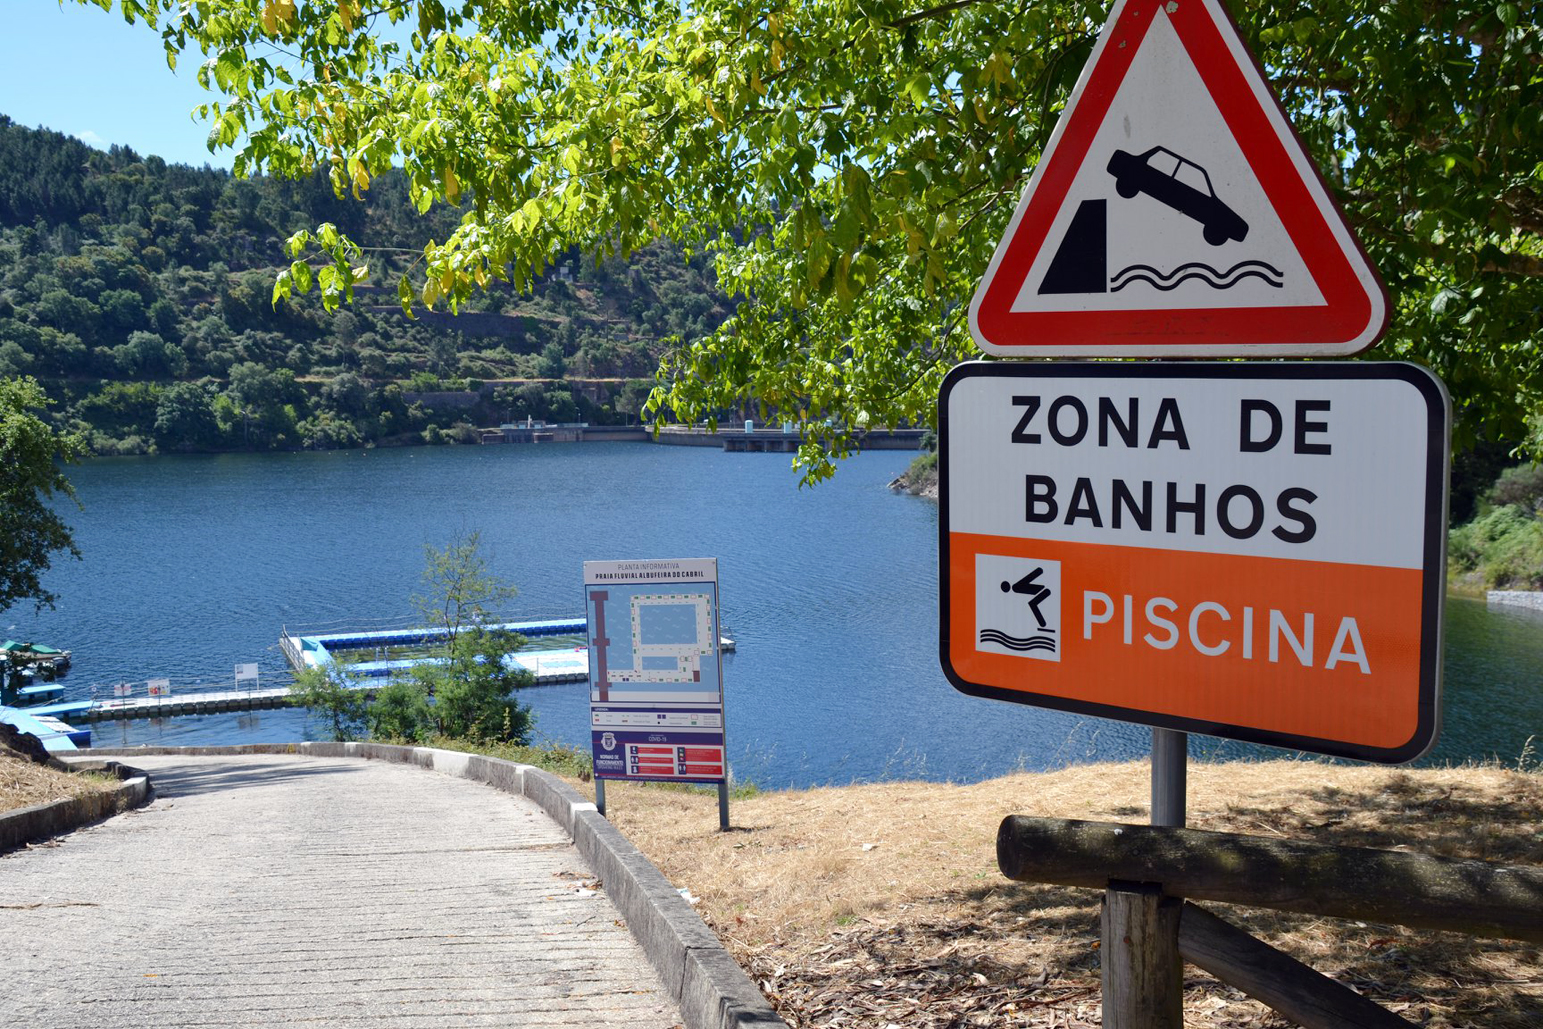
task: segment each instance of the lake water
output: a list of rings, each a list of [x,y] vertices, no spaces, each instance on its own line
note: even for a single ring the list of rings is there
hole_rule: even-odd
[[[0,613],[5,634],[72,649],[68,698],[111,693],[111,684],[166,676],[176,692],[229,684],[235,663],[258,662],[264,686],[289,679],[276,642],[283,627],[319,631],[409,624],[427,546],[443,546],[458,532],[480,531],[495,571],[522,591],[507,614],[517,618],[582,617],[584,559],[718,557],[724,626],[740,648],[724,660],[728,737],[733,774],[770,788],[907,777],[962,781],[1095,759],[1137,757],[1149,748],[1147,728],[965,697],[946,684],[937,662],[937,505],[886,489],[913,454],[871,451],[844,463],[834,481],[800,491],[785,456],[640,444],[608,443],[96,460],[70,471],[85,509],[70,514],[85,561],[61,561],[48,582],[61,598],[57,610],[35,617],[29,606]],[[1428,762],[1494,757],[1514,762],[1543,723],[1543,618],[1486,611],[1483,603],[1454,598],[1449,602],[1445,729]],[[275,742],[324,737],[324,728],[298,710],[95,724],[98,745]],[[587,747],[588,700],[582,683],[526,690],[540,736]],[[1247,756],[1267,751],[1193,736],[1192,754],[1209,757]]]

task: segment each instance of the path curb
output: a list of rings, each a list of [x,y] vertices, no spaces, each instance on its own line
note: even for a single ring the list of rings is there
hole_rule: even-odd
[[[307,742],[303,743],[197,747],[94,748],[94,753],[127,756],[136,754],[206,756],[253,754],[289,754],[334,758],[358,758],[406,764],[471,779],[532,800],[571,836],[577,850],[589,863],[678,1006],[686,1029],[788,1029],[718,938],[655,866],[586,800],[564,782],[542,769],[497,758],[432,748],[365,743]]]
[[[151,796],[147,773],[115,761],[68,761],[71,771],[104,772],[122,780],[112,789],[27,807],[0,815],[0,854],[15,850],[27,844],[55,837],[109,817],[121,811],[142,806]]]

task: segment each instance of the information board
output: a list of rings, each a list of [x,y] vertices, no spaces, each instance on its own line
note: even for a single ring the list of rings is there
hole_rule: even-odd
[[[1286,364],[968,363],[951,371],[940,393],[941,663],[952,683],[965,693],[1201,733],[1380,762],[1412,761],[1430,747],[1438,730],[1450,405],[1440,380],[1412,364],[1315,362]]]
[[[591,561],[583,563],[590,648],[589,675],[593,766],[598,779],[727,783],[716,558],[675,560]]]

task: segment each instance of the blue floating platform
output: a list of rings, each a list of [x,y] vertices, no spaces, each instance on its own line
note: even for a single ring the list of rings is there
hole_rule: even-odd
[[[380,650],[444,642],[448,634],[442,629],[425,627],[409,629],[328,633],[283,633],[279,644],[294,671],[328,665],[335,660],[332,652],[347,650]],[[586,681],[589,674],[588,646],[561,646],[558,640],[559,646],[527,647],[506,659],[531,671],[537,684]],[[570,618],[503,623],[484,627],[488,629],[515,632],[531,641],[576,635],[587,640],[587,620]],[[350,663],[349,668],[354,675],[371,678],[387,677],[412,667],[419,660],[383,658],[379,660]],[[724,651],[733,651],[735,642],[726,638],[719,642]]]
[[[20,731],[38,737],[47,751],[51,753],[75,751],[90,744],[90,729],[76,729],[50,714],[38,714],[36,709],[23,710],[11,707],[0,707],[0,721],[10,724]]]

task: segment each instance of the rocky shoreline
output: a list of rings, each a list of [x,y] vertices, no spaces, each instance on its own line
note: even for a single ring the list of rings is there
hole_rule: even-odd
[[[1504,606],[1524,608],[1543,612],[1543,592],[1535,591],[1491,590],[1486,592],[1486,603],[1491,606]]]
[[[890,482],[888,488],[896,492],[904,492],[936,501],[939,495],[937,470],[935,462],[917,474],[914,466]]]

